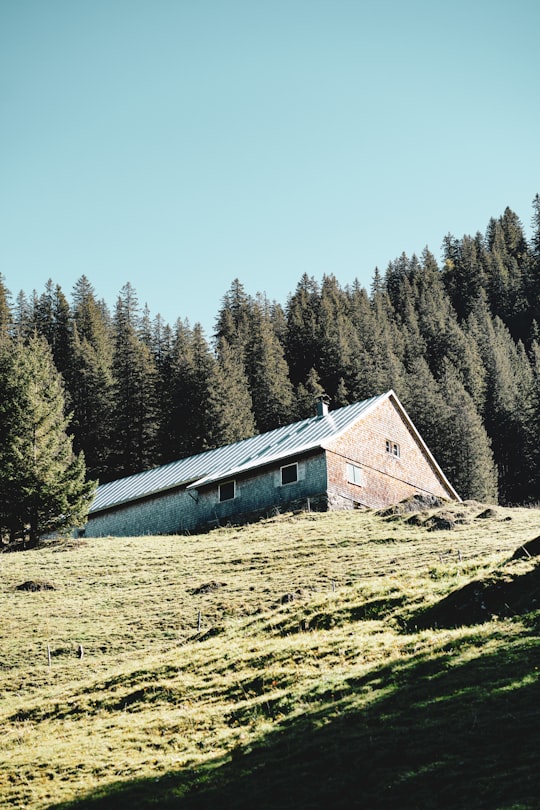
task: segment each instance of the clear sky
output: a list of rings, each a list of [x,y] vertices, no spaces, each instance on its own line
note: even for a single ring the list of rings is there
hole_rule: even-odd
[[[449,231],[456,237],[481,231],[508,206],[517,213],[529,235],[533,196],[540,191],[540,3],[536,0],[446,0],[53,0],[0,0],[0,270],[11,293],[43,291],[49,277],[70,297],[75,281],[84,273],[112,309],[122,285],[130,281],[141,302],[173,324],[178,317],[201,322],[209,337],[223,296],[237,276],[251,295],[260,290],[283,305],[304,272],[319,278],[333,272],[343,286],[358,278],[368,289],[376,266],[382,271],[400,253],[420,253],[426,245],[440,260],[442,239]]]

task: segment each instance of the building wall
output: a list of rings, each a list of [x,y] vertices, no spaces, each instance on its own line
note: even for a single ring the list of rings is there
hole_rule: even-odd
[[[359,506],[379,508],[396,503],[418,492],[431,494],[452,500],[454,496],[437,473],[406,422],[391,400],[387,399],[375,410],[328,446],[327,456],[328,474],[328,493],[329,509],[352,508]],[[346,466],[348,461],[356,463],[361,469],[361,485],[347,483]],[[399,457],[386,450],[386,441],[399,446]]]
[[[217,485],[190,494],[185,488],[165,493],[90,516],[85,532],[85,536],[128,536],[150,534],[182,534],[205,527],[225,524],[243,518],[253,518],[276,513],[280,510],[309,504],[314,509],[326,506],[327,475],[325,454],[321,451],[298,461],[298,482],[282,486],[280,472],[281,464],[236,480],[236,497],[220,504]],[[290,459],[282,464],[292,463],[297,459]]]

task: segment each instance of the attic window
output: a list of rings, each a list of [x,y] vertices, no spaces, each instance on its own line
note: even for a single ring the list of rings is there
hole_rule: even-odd
[[[346,468],[347,481],[358,486],[362,486],[362,472],[360,467],[353,464],[347,463]]]
[[[298,464],[294,463],[289,465],[281,467],[281,484],[284,485],[294,483],[298,481]]]
[[[386,452],[395,457],[400,458],[400,448],[399,444],[387,439],[385,443]]]
[[[233,480],[219,485],[219,501],[222,502],[236,498],[235,497],[235,481]]]

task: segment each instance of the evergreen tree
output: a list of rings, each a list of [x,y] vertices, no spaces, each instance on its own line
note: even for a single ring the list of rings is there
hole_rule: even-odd
[[[466,319],[472,310],[474,303],[480,292],[486,290],[488,282],[486,272],[487,257],[482,234],[477,233],[475,237],[465,236],[460,241],[449,235],[443,240],[444,264],[442,275],[443,282],[453,307],[460,321]]]
[[[462,498],[473,498],[482,501],[497,502],[496,472],[489,440],[474,402],[465,389],[458,374],[450,363],[446,362],[440,383],[434,378],[425,359],[419,357],[411,365],[407,378],[407,386],[400,396],[422,437],[452,484]]]
[[[529,254],[529,262],[527,272],[526,286],[529,309],[529,319],[533,322],[540,323],[540,195],[536,194],[533,202],[532,235]]]
[[[251,333],[246,348],[246,368],[256,425],[259,432],[264,432],[288,423],[294,416],[293,388],[288,375],[288,368],[281,345],[275,334],[271,319],[262,300],[260,300],[252,305]]]
[[[256,432],[256,428],[253,413],[253,405],[242,358],[238,356],[238,352],[229,345],[225,339],[221,337],[217,346],[217,378],[211,394],[218,420],[218,427],[216,433],[216,441],[218,445],[232,443],[253,436]]]
[[[301,420],[314,416],[316,411],[316,404],[325,394],[324,390],[320,383],[319,376],[313,367],[308,374],[305,383],[299,383],[296,390],[296,404],[297,408],[296,419]]]
[[[0,414],[0,533],[11,542],[21,538],[30,546],[35,545],[42,534],[70,529],[85,522],[95,487],[94,482],[85,482],[85,465],[83,455],[74,456],[71,439],[66,432],[69,420],[64,413],[65,405],[62,378],[55,368],[50,348],[44,338],[33,335],[25,345],[20,341],[3,349],[0,367],[3,395]]]
[[[308,374],[319,362],[318,323],[318,317],[320,301],[320,293],[318,285],[315,279],[304,274],[296,287],[295,293],[289,297],[286,310],[287,321],[286,356],[292,382],[297,385],[301,382],[306,382]]]
[[[316,365],[320,378],[321,384],[330,398],[334,401],[339,385],[342,399],[348,399],[348,381],[354,378],[357,369],[356,360],[359,354],[360,347],[349,312],[348,296],[340,287],[335,276],[324,276],[321,289],[317,328],[318,357]]]
[[[192,330],[188,322],[177,322],[170,363],[169,398],[164,430],[168,442],[165,457],[167,461],[199,453],[216,447],[228,441],[235,441],[236,430],[242,431],[231,410],[225,415],[223,400],[223,387],[226,383],[224,373],[220,370],[218,363],[207,342],[200,324],[196,324]]]
[[[46,285],[45,292],[34,300],[33,322],[38,333],[45,337],[51,348],[56,368],[63,373],[68,369],[71,359],[70,353],[71,339],[70,333],[71,315],[69,305],[59,285],[54,285],[50,278]]]
[[[497,504],[497,474],[489,439],[479,414],[472,399],[465,389],[458,374],[451,364],[447,363],[441,382],[441,392],[445,402],[444,419],[440,427],[439,446],[441,451],[440,458],[444,471],[462,498]]]
[[[516,346],[508,330],[499,318],[492,319],[485,301],[479,299],[475,308],[469,319],[468,331],[474,335],[486,370],[486,398],[483,416],[484,424],[491,441],[495,461],[498,471],[498,484],[499,496],[503,504],[519,503],[528,487],[529,465],[527,460],[529,407],[532,373],[523,350]]]
[[[538,439],[540,435],[540,342],[534,341],[531,348],[531,361],[533,385],[530,406],[530,418],[528,423],[529,431],[529,454],[530,472],[529,491],[528,500],[533,503],[538,503],[540,500],[540,445]]]
[[[84,452],[88,474],[104,482],[114,476],[111,455],[112,433],[113,393],[112,358],[113,346],[108,325],[102,310],[95,297],[94,290],[84,275],[75,285],[73,293],[73,322],[71,338],[71,363],[65,374],[66,382],[70,395],[70,406],[73,412],[72,425],[75,450]]]
[[[201,324],[195,324],[191,336],[191,344],[189,350],[190,362],[183,379],[178,381],[184,390],[184,401],[189,417],[182,426],[182,440],[190,442],[186,449],[191,454],[213,449],[222,443],[222,425],[220,417],[222,402],[218,373],[217,362],[207,342]]]
[[[224,338],[230,346],[238,350],[243,354],[249,338],[252,302],[240,281],[236,278],[232,283],[230,288],[223,298],[221,307],[216,322],[215,336],[216,340]]]
[[[12,315],[9,301],[10,299],[10,294],[4,283],[4,278],[0,272],[0,344],[6,341],[9,337],[12,331]]]
[[[32,306],[25,293],[21,290],[17,295],[13,314],[13,319],[14,335],[22,340],[32,334],[35,329],[35,324],[33,323]]]
[[[112,433],[114,445],[114,467],[118,476],[128,475],[147,469],[157,462],[158,452],[156,441],[158,426],[156,395],[157,372],[151,352],[139,337],[138,330],[140,323],[136,294],[132,286],[127,283],[122,289],[117,302],[114,321],[114,356],[112,365],[114,384],[114,408]]]
[[[488,293],[492,314],[499,317],[509,329],[515,340],[524,339],[529,329],[528,308],[526,301],[529,259],[528,250],[522,226],[517,216],[508,207],[501,218],[490,220],[486,235],[488,250],[487,270],[488,276]]]

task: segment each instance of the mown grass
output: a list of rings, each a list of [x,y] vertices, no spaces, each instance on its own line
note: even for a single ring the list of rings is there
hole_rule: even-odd
[[[535,556],[512,559],[514,551],[540,534],[538,510],[486,510],[481,504],[469,503],[419,515],[379,515],[373,512],[286,515],[254,525],[187,537],[112,538],[52,543],[33,551],[0,555],[1,666],[0,739],[0,806],[15,808],[242,808],[441,808],[539,808],[539,612],[540,586]],[[24,582],[47,584],[55,590],[16,590]],[[429,531],[445,518],[453,529]]]

